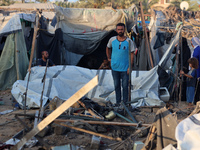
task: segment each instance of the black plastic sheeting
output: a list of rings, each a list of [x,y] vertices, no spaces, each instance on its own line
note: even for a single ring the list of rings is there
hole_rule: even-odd
[[[42,30],[40,30],[39,37],[37,39],[37,59],[42,57],[41,54],[42,51],[48,51],[49,55],[49,58],[57,65],[58,65],[62,64],[61,60],[62,54],[63,33],[61,29],[60,28],[55,31],[55,34],[52,34],[46,31]]]

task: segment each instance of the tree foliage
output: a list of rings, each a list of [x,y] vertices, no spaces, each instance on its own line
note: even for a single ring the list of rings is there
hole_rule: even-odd
[[[13,4],[15,2],[12,0],[3,0],[0,2],[0,6],[7,6]]]
[[[64,8],[70,7],[70,3],[64,2],[55,2],[56,5]]]
[[[83,8],[104,8],[108,6],[113,8],[116,9],[124,9],[129,7],[134,3],[139,9],[139,1],[137,0],[78,0],[77,2],[73,2],[73,5],[70,5],[70,7]],[[158,2],[160,0],[151,0],[150,4],[149,1],[150,0],[141,0],[141,1],[143,5],[144,12],[148,12],[148,11],[152,5]]]

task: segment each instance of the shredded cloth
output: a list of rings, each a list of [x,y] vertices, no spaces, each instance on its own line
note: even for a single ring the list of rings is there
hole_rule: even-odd
[[[177,125],[177,121],[174,116],[172,116],[171,112],[165,108],[161,108],[161,109],[157,111],[155,118],[154,123],[153,123],[146,140],[145,144],[143,148],[143,150],[148,150],[153,149],[160,150],[169,145],[170,144],[174,145],[175,144],[176,144],[175,134],[175,130]],[[153,137],[152,135],[153,133]],[[156,146],[155,144],[156,142]]]

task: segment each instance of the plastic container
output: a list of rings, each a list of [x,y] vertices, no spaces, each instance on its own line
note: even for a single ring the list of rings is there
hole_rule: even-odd
[[[101,137],[98,137],[93,135],[92,138],[92,139],[90,147],[91,149],[95,149],[98,150],[99,148]]]
[[[166,87],[160,87],[159,93],[160,95],[160,99],[164,101],[164,102],[168,102],[170,97],[170,95]]]

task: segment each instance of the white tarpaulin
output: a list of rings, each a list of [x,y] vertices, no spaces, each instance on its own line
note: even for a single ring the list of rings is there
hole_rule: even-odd
[[[91,53],[97,49],[101,42],[111,31],[115,29],[117,24],[123,22],[121,23],[125,23],[127,29],[130,33],[132,27],[137,24],[137,20],[138,12],[136,6],[133,4],[130,8],[126,9],[115,9],[117,10],[109,9],[98,9],[86,8],[88,9],[82,8],[67,8],[57,7],[55,8],[56,12],[56,17],[57,21],[56,28],[60,28],[63,32],[63,40],[65,49],[76,54],[87,55]]]
[[[176,128],[176,132],[177,146],[177,150],[199,150],[200,148],[200,118],[200,114],[196,114],[194,115],[189,117],[181,121]]]
[[[18,31],[22,30],[22,26],[21,23],[20,18],[31,22],[35,22],[35,14],[30,14],[20,13],[16,13],[16,14],[12,16],[13,15],[9,16],[1,16],[0,19],[1,20],[0,23],[1,21],[0,28],[0,35],[3,34],[8,34]]]
[[[92,70],[84,68],[73,66],[54,66],[48,68],[46,77],[44,94],[43,99],[44,105],[48,99],[52,99],[56,96],[62,99],[66,100],[70,97],[88,82],[96,75],[99,75],[99,85],[89,92],[86,96],[89,98],[97,98],[110,100],[111,102],[115,102],[113,79],[112,78],[111,70]],[[140,72],[133,71],[132,76],[133,89],[132,94],[132,100],[136,100],[136,103],[140,98],[143,102],[143,104],[152,105],[158,105],[162,102],[159,100],[158,91],[159,85],[158,76],[156,72],[158,70],[155,68],[148,72],[144,71],[138,71]],[[40,99],[43,85],[42,81],[45,71],[45,67],[33,67],[31,73],[28,92],[27,93],[27,107],[36,107],[40,106]],[[23,106],[24,100],[24,94],[26,87],[27,83],[27,79],[23,80],[19,80],[14,83],[12,90],[12,94],[19,104]],[[153,99],[152,103],[147,100]],[[136,76],[136,72],[139,77],[135,78]]]
[[[64,33],[90,33],[98,31],[109,31],[115,29],[117,23],[122,22],[124,22],[127,26],[128,30],[129,30],[136,24],[137,18],[137,9],[135,5],[133,4],[130,8],[126,9],[115,9],[117,10],[111,9],[92,9],[86,8],[88,9],[82,8],[72,8],[74,9],[68,8],[56,7],[55,10],[56,10],[57,22],[57,28],[61,28],[62,29]]]

